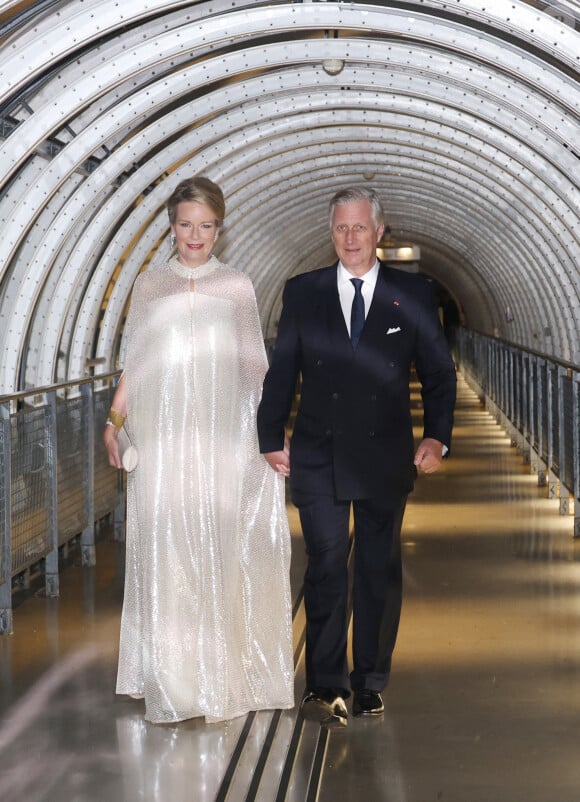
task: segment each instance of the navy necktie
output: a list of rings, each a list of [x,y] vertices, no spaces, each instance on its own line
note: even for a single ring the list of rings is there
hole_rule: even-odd
[[[351,310],[351,324],[350,328],[352,345],[356,349],[365,323],[365,312],[364,299],[362,295],[362,289],[363,279],[353,278],[349,280],[354,284],[355,292]]]

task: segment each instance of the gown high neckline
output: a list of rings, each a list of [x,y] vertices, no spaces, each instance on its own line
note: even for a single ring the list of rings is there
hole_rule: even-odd
[[[168,264],[171,270],[179,276],[190,279],[196,279],[206,276],[215,270],[220,264],[216,257],[212,254],[209,260],[203,264],[196,267],[189,267],[180,263],[178,258],[175,254],[169,261]]]

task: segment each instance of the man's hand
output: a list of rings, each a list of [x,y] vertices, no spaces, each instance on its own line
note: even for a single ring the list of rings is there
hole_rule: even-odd
[[[415,456],[414,463],[420,473],[429,474],[438,470],[442,464],[443,448],[443,444],[438,440],[431,438],[424,438],[419,445]]]
[[[290,475],[289,441],[286,437],[283,450],[265,453],[263,455],[266,460],[272,469],[285,477]]]

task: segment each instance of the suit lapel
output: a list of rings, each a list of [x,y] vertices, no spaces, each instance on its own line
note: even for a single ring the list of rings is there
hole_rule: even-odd
[[[378,275],[372,302],[366,320],[359,344],[359,348],[366,344],[383,342],[387,333],[398,334],[402,329],[398,292],[395,282],[389,281],[388,270],[381,265]]]

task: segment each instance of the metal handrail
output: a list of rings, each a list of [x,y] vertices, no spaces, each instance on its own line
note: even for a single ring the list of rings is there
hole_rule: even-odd
[[[101,440],[101,435],[120,370],[98,375],[0,396],[0,634],[12,631],[12,579],[30,571],[33,566],[43,565],[47,595],[59,595],[59,550],[79,534],[83,565],[95,564],[95,523],[107,515],[114,514],[117,536],[122,537],[124,514],[124,475],[110,468]],[[574,536],[580,538],[580,366],[470,330],[458,329],[454,351],[463,375],[482,397],[538,476],[538,484],[547,486],[549,497],[558,498],[562,515],[575,503]]]
[[[0,396],[0,633],[12,632],[12,587],[15,577],[27,584],[31,572],[38,567],[43,571],[47,596],[59,596],[59,554],[71,540],[80,537],[82,565],[90,566],[95,564],[95,526],[103,517],[114,514],[116,536],[121,536],[124,517],[124,486],[123,473],[110,468],[101,437],[120,370],[100,375]]]
[[[509,348],[515,349],[537,358],[547,360],[554,364],[576,372],[580,372],[580,364],[564,360],[547,353],[528,348],[524,350],[521,345],[512,341],[499,337],[492,337],[476,329],[459,329],[464,333],[468,332],[472,336],[477,336],[490,341],[501,344]]]
[[[462,329],[457,330],[455,352],[462,372],[508,434],[538,477],[538,484],[547,487],[549,497],[559,500],[560,512],[564,515],[574,511],[574,537],[580,537],[580,366],[557,358],[470,330]]]

